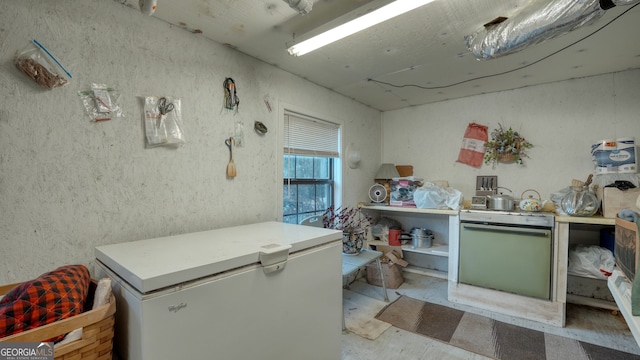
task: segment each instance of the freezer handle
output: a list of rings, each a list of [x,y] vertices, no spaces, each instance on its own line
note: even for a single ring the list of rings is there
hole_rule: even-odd
[[[269,274],[280,271],[284,270],[288,259],[289,251],[292,245],[286,245],[270,244],[261,247],[259,258],[264,270],[265,274]]]

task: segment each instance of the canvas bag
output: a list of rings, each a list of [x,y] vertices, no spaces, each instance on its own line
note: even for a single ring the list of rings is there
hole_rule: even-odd
[[[478,168],[482,166],[485,150],[484,143],[488,141],[488,137],[487,126],[475,123],[470,123],[465,132],[462,144],[457,161],[458,162]]]

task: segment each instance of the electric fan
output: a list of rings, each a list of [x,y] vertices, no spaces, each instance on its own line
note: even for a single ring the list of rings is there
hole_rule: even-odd
[[[373,203],[373,205],[380,205],[384,204],[388,194],[386,188],[381,184],[375,184],[370,187],[370,188],[368,193],[369,197]]]

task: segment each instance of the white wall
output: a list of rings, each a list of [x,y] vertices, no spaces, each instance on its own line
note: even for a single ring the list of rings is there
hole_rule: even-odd
[[[574,178],[585,180],[594,169],[590,154],[590,145],[602,139],[635,136],[637,145],[640,140],[640,103],[637,98],[640,93],[640,70],[634,70],[484,95],[391,111],[383,113],[383,161],[398,164],[409,164],[414,166],[414,175],[430,180],[448,180],[451,186],[462,191],[465,198],[469,200],[475,193],[475,181],[477,175],[497,175],[499,184],[512,190],[517,198],[525,190],[532,188],[540,192],[544,199],[549,199],[550,194],[569,185]],[[494,170],[489,164],[478,169],[456,162],[466,127],[471,121],[489,126],[490,133],[499,123],[518,131],[535,146],[529,151],[531,159],[525,159],[525,166],[499,164]]]
[[[93,270],[94,246],[278,219],[281,214],[281,170],[278,165],[281,154],[279,127],[282,104],[292,104],[297,110],[343,124],[346,145],[353,142],[362,152],[361,168],[344,170],[345,203],[354,204],[362,199],[379,164],[380,113],[311,83],[184,30],[143,15],[139,11],[112,1],[98,0],[4,1],[0,12],[0,159],[0,284],[24,281],[64,264],[83,263]],[[141,96],[168,95],[182,98],[186,144],[178,150],[162,148],[144,149]],[[71,83],[58,89],[43,90],[16,69],[12,61],[15,52],[26,46],[34,37],[52,51],[73,74]],[[121,92],[126,118],[93,124],[84,113],[77,93],[94,82],[112,85]],[[229,154],[223,140],[232,134],[235,118],[245,123],[245,147],[236,149],[234,154],[238,176],[231,181],[224,176]],[[236,81],[241,102],[238,116],[222,110],[223,92],[222,84],[226,76]],[[252,129],[255,119],[263,122],[270,128],[267,135],[259,136]],[[263,102],[265,94],[275,100],[273,112],[268,112]]]

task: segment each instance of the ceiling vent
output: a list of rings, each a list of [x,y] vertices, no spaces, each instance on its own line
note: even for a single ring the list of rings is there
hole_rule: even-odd
[[[639,0],[532,0],[518,13],[507,19],[499,17],[485,24],[485,28],[475,33],[465,37],[467,48],[479,59],[492,59],[520,51],[526,48],[560,36],[594,21],[603,16],[606,10],[619,5],[629,5],[640,2]]]
[[[287,3],[288,3],[291,8],[296,10],[299,14],[304,15],[308,14],[312,9],[313,4],[312,1],[306,0],[283,0]]]

